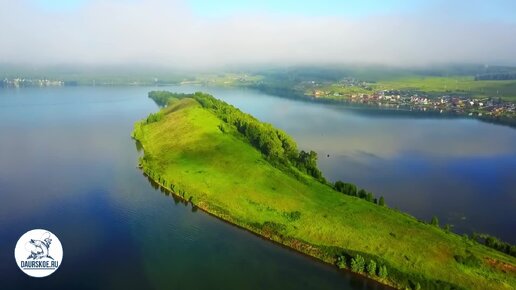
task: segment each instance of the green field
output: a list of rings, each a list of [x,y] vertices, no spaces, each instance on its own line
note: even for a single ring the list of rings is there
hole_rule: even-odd
[[[350,257],[360,254],[368,261],[373,258],[378,265],[387,265],[388,275],[384,280],[373,274],[369,277],[400,288],[415,287],[418,283],[425,289],[516,289],[516,258],[498,252],[465,238],[419,221],[409,215],[334,191],[331,187],[295,169],[289,171],[273,165],[234,127],[223,121],[193,98],[174,99],[156,115],[135,125],[133,137],[141,143],[145,153],[140,162],[142,169],[154,180],[196,206],[216,216],[263,236],[329,263],[335,263],[338,255],[345,257],[347,268],[350,263]]]
[[[475,81],[473,77],[411,77],[396,80],[382,81],[374,84],[374,88],[378,90],[390,89],[393,90],[417,90],[430,93],[447,94],[458,94],[476,97],[501,97],[502,99],[516,101],[516,80],[481,80]]]
[[[382,80],[368,84],[367,89],[355,86],[346,86],[335,83],[321,86],[320,90],[339,93],[345,96],[349,96],[353,94],[370,94],[377,91],[386,90],[395,90],[420,92],[435,96],[452,95],[468,96],[478,98],[488,97],[501,98],[507,101],[516,101],[516,80],[474,80],[474,77],[464,76],[446,77],[412,76],[410,77],[397,78],[388,80]],[[337,99],[340,97],[334,97],[330,95],[327,97]]]

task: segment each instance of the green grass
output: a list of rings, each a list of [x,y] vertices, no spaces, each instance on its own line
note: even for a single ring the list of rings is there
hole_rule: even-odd
[[[378,90],[390,89],[403,90],[417,90],[430,93],[447,94],[458,94],[469,95],[475,97],[498,97],[510,101],[516,101],[516,80],[483,80],[475,81],[473,77],[410,77],[395,80],[385,81],[381,81],[374,84],[374,88]]]
[[[196,76],[194,80],[188,81],[183,83],[195,83],[214,86],[238,86],[261,81],[263,77],[259,75],[250,74],[242,73],[222,73],[218,74],[201,74]]]
[[[297,178],[273,166],[233,128],[226,125],[223,133],[219,128],[224,122],[191,98],[172,101],[169,106],[163,109],[163,119],[150,123],[138,122],[132,135],[142,144],[145,154],[140,165],[153,179],[207,212],[273,240],[330,263],[335,263],[336,255],[343,254],[350,256],[359,253],[368,259],[375,259],[378,265],[388,265],[389,277],[382,282],[402,288],[418,281],[424,289],[452,287],[470,289],[514,289],[516,285],[516,271],[504,272],[486,263],[488,257],[515,269],[516,259],[435,227],[423,223],[408,215],[356,198],[344,195],[306,175]],[[455,255],[468,256],[470,253],[481,261],[478,265],[466,265],[456,262]]]
[[[321,86],[318,90],[328,92],[341,94],[342,96],[325,95],[323,98],[334,99],[339,99],[346,98],[354,94],[369,94],[383,90],[395,90],[421,92],[434,96],[453,95],[468,96],[477,98],[490,97],[497,98],[499,97],[507,101],[516,102],[516,80],[483,80],[475,81],[473,77],[465,76],[445,77],[412,76],[380,81],[368,84],[368,88],[364,88],[356,86],[347,86],[335,83]],[[312,90],[304,92],[310,94]]]

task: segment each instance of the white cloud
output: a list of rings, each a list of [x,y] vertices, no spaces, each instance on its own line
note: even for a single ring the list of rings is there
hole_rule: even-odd
[[[244,14],[223,18],[204,18],[193,13],[183,1],[148,0],[114,1],[90,1],[76,10],[56,11],[39,9],[23,1],[12,1],[0,0],[0,26],[2,30],[0,41],[0,62],[50,64],[61,63],[109,64],[132,63],[155,64],[169,66],[194,67],[242,64],[348,63],[366,63],[396,65],[418,65],[453,62],[516,64],[516,24],[492,21],[484,22],[457,18],[435,10],[408,15],[381,15],[349,19],[333,17],[318,17],[287,15]]]

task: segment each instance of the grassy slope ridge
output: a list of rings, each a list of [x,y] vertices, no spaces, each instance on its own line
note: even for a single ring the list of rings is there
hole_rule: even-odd
[[[160,112],[161,117],[150,123],[138,122],[132,136],[141,143],[145,153],[140,165],[147,174],[154,180],[207,212],[273,240],[333,264],[337,255],[352,256],[358,253],[388,267],[389,277],[382,282],[402,288],[419,283],[423,289],[463,288],[468,289],[512,289],[516,288],[515,258],[505,255],[456,235],[418,221],[414,218],[394,210],[339,193],[309,176],[295,177],[273,166],[234,128],[230,127],[192,98],[175,99]],[[467,256],[473,255],[479,259],[477,264],[461,264],[456,261],[455,255]]]

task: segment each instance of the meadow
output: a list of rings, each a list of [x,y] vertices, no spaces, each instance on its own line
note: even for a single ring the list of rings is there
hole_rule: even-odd
[[[226,122],[192,98],[186,97],[174,98],[159,112],[136,124],[132,136],[140,142],[145,152],[140,162],[141,169],[157,183],[206,212],[274,241],[342,268],[355,268],[357,255],[363,257],[368,264],[371,259],[379,266],[384,266],[388,272],[385,277],[376,271],[369,273],[365,270],[358,271],[371,278],[399,288],[428,289],[514,289],[516,285],[516,258],[503,254],[462,236],[457,235],[393,209],[335,191],[332,186],[292,166],[289,170],[271,163],[236,127]]]
[[[448,95],[457,96],[465,96],[477,98],[484,98],[488,97],[495,98],[500,98],[507,101],[516,102],[516,80],[475,80],[473,76],[457,76],[449,77],[427,76],[411,76],[381,80],[374,82],[367,82],[366,87],[344,85],[337,83],[324,84],[318,89],[324,91],[329,91],[339,93],[343,96],[338,97],[331,95],[323,97],[333,99],[346,98],[354,94],[371,94],[382,90],[414,92],[414,93],[425,94],[431,97],[436,97]],[[311,93],[312,89],[304,93]]]
[[[476,80],[471,76],[459,76],[455,77],[410,77],[393,80],[380,81],[372,85],[377,90],[410,90],[421,91],[434,94],[444,95],[448,94],[469,96],[474,97],[488,97],[501,98],[508,101],[516,101],[516,80]]]

